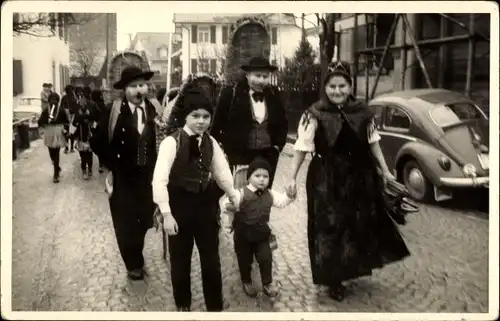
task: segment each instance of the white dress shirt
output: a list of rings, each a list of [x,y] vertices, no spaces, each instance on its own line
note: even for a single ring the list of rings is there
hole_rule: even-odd
[[[302,115],[298,127],[298,136],[296,141],[294,145],[294,149],[298,151],[307,152],[315,152],[315,146],[314,142],[316,130],[318,127],[318,120],[314,117],[309,117],[308,121],[304,122],[306,115]],[[381,140],[381,137],[377,129],[375,122],[372,120],[367,129],[368,144],[372,144]]]
[[[255,91],[251,89],[249,91],[250,99],[252,103],[252,106],[256,121],[260,123],[264,121],[266,114],[266,106],[265,101],[259,102],[255,101],[252,95]]]
[[[161,142],[152,181],[153,195],[153,201],[159,206],[161,213],[171,213],[169,202],[169,195],[167,187],[169,182],[169,178],[172,166],[176,157],[177,143],[174,137],[168,136]],[[213,157],[210,166],[210,172],[221,189],[227,194],[234,193],[233,184],[233,177],[228,163],[222,150],[219,145],[213,137],[209,136],[212,141],[213,149]],[[182,129],[190,136],[195,134],[186,126]],[[201,145],[201,136],[198,140]]]
[[[143,128],[144,130],[145,125],[142,121],[142,114],[144,111],[144,117],[146,120],[146,105],[144,99],[139,106],[140,108],[141,106],[142,110],[140,109],[137,110],[138,119],[137,122],[137,129],[140,135],[141,133],[142,135]],[[130,102],[128,102],[130,108],[132,113],[132,115],[137,107],[136,106],[136,105]]]

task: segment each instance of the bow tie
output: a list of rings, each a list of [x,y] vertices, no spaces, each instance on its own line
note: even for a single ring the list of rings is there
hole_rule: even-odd
[[[255,92],[252,94],[252,98],[257,102],[263,102],[264,100],[264,93],[260,92]]]
[[[264,192],[262,189],[257,189],[255,192],[256,195],[260,197]]]

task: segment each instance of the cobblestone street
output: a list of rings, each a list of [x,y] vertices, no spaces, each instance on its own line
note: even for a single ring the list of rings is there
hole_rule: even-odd
[[[94,156],[94,177],[88,181],[82,181],[77,153],[61,154],[62,177],[60,184],[53,184],[49,154],[40,139],[13,164],[12,311],[175,311],[168,266],[162,257],[161,233],[152,229],[147,233],[144,253],[148,275],[145,282],[129,283],[116,243],[107,199],[103,185],[104,175],[97,172],[97,160]],[[253,301],[244,295],[239,280],[236,258],[232,246],[232,237],[221,233],[221,259],[226,309],[230,311],[327,311],[350,312],[431,312],[484,313],[488,311],[488,221],[486,215],[463,209],[459,210],[435,206],[422,206],[421,212],[409,217],[409,223],[401,229],[412,255],[404,261],[374,272],[372,277],[358,279],[347,284],[348,296],[340,304],[328,298],[325,289],[319,289],[312,285],[307,246],[306,232],[305,174],[307,167],[305,163],[299,177],[299,195],[297,201],[284,210],[273,210],[271,224],[278,239],[279,248],[274,252],[275,278],[281,285],[282,295],[272,306],[264,297]],[[193,311],[204,311],[198,253],[194,250],[192,275]],[[280,159],[275,185],[278,189],[284,186],[291,161],[290,154],[291,149],[288,145]]]

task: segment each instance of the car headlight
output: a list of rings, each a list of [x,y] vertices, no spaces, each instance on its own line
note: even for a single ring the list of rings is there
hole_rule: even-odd
[[[468,164],[464,165],[462,170],[463,170],[464,175],[468,177],[475,177],[476,175],[476,167],[472,164]]]
[[[443,170],[448,171],[451,169],[451,162],[449,158],[445,156],[441,156],[438,158],[438,162],[440,166],[441,166]]]

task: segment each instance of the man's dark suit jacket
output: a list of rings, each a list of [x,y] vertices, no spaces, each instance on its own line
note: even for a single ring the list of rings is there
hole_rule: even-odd
[[[251,162],[250,155],[247,148],[247,144],[253,121],[252,104],[251,98],[249,92],[248,82],[244,81],[237,84],[235,88],[231,87],[223,88],[220,94],[210,134],[223,146],[223,148],[229,159],[230,164],[234,165],[241,164],[247,164]],[[279,94],[269,87],[264,90],[264,97],[267,109],[269,132],[273,146],[277,146],[280,152],[285,146],[288,129],[288,122],[285,109]]]

